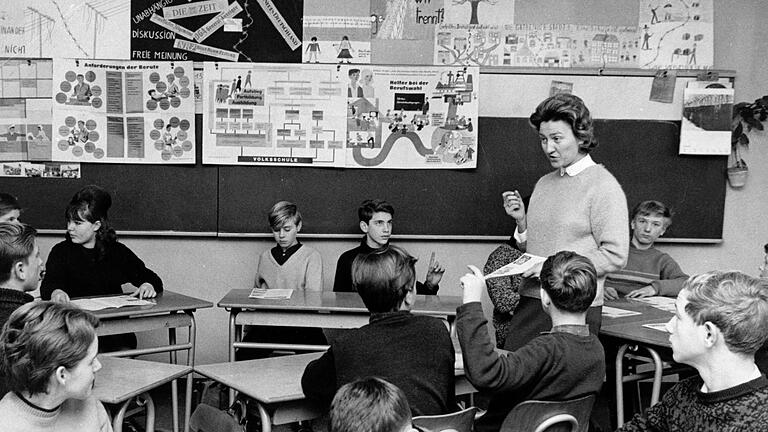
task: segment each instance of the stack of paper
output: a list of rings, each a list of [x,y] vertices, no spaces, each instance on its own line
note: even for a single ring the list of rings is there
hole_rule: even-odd
[[[128,306],[136,306],[151,305],[155,303],[152,301],[142,299],[129,295],[121,295],[117,296],[113,296],[93,298],[74,299],[71,302],[82,309],[92,311],[110,308],[118,308]]]
[[[676,300],[675,298],[659,296],[650,296],[652,297],[639,298],[635,298],[634,300],[646,303],[658,309],[669,312],[674,313],[675,311],[675,304]]]
[[[293,289],[271,289],[253,288],[248,298],[261,299],[289,299],[292,295]]]

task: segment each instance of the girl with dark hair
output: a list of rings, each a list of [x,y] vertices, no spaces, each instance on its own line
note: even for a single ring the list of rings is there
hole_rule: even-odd
[[[16,198],[12,195],[5,193],[0,193],[0,222],[17,222],[20,216],[21,208]]]
[[[65,216],[67,223],[66,239],[53,247],[46,262],[46,275],[40,291],[42,299],[60,302],[67,302],[72,298],[104,295],[123,294],[122,284],[129,283],[139,288],[132,294],[140,298],[152,298],[163,290],[163,284],[158,275],[151,270],[126,246],[118,241],[115,231],[110,225],[107,213],[112,203],[111,195],[103,189],[93,184],[83,188],[74,195],[66,209]],[[100,341],[101,346],[106,350],[113,348],[129,348],[137,346],[135,337],[131,333],[130,338],[120,334],[116,346],[105,340]]]

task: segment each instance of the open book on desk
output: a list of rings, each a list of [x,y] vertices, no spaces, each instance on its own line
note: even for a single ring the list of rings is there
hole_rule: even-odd
[[[118,308],[128,306],[139,306],[156,304],[155,302],[144,299],[140,299],[131,295],[119,295],[117,296],[112,296],[89,298],[84,298],[71,300],[71,303],[85,310],[92,311],[110,308]]]

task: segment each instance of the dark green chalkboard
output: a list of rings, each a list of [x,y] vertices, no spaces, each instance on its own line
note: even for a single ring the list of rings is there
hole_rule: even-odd
[[[523,118],[479,118],[478,167],[471,170],[384,170],[222,166],[218,168],[219,231],[223,233],[268,233],[266,214],[274,202],[285,199],[297,202],[304,216],[304,233],[347,234],[359,233],[356,208],[365,198],[381,198],[390,201],[396,209],[394,233],[422,236],[507,236],[514,230],[513,221],[504,212],[501,205],[501,192],[514,188],[529,196],[537,179],[551,169],[539,146],[537,135]],[[623,186],[630,206],[644,199],[661,200],[674,208],[677,217],[665,237],[710,240],[721,239],[725,198],[725,179],[726,157],[677,155],[680,122],[640,120],[597,120],[596,133],[601,144],[593,151],[593,158],[607,167]]]

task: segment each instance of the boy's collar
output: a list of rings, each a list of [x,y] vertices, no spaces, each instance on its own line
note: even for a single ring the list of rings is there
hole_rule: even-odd
[[[549,332],[543,332],[546,333],[567,333],[575,335],[585,337],[590,335],[589,328],[587,324],[566,324],[560,325],[553,326]]]

